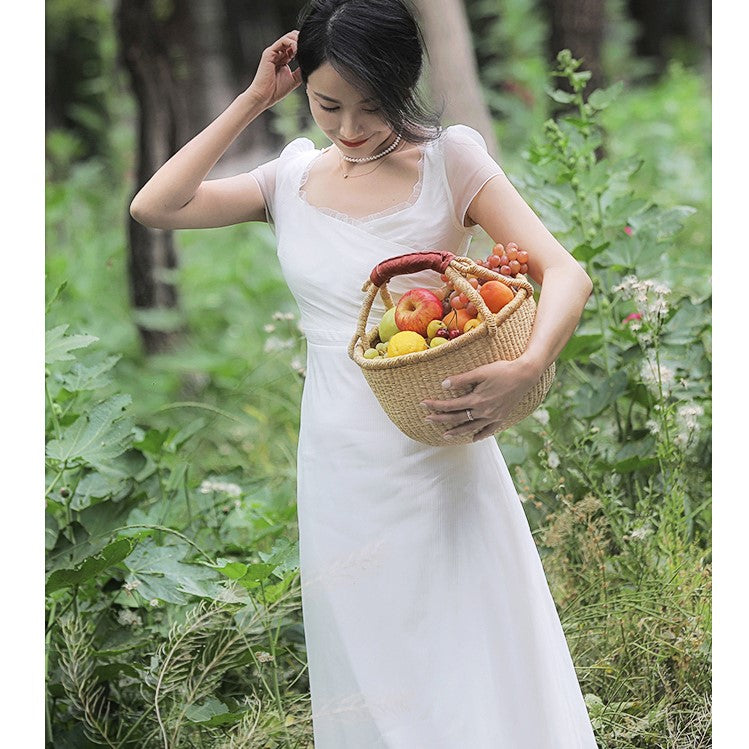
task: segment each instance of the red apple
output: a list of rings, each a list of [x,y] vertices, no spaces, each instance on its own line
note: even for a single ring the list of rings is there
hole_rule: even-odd
[[[410,330],[426,337],[428,325],[432,320],[443,317],[443,307],[442,302],[433,291],[425,288],[415,288],[409,290],[401,297],[396,306],[395,321],[400,331]]]

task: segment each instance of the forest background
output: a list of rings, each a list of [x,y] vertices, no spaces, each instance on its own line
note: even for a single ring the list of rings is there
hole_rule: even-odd
[[[304,350],[293,305],[273,259],[272,234],[261,224],[158,238],[143,255],[172,256],[172,267],[145,267],[152,287],[150,303],[136,298],[137,238],[125,208],[139,180],[138,124],[143,109],[122,46],[122,9],[115,2],[48,2],[46,6],[45,325],[48,332],[45,378],[47,470],[46,712],[48,745],[306,746],[310,738],[298,601],[293,476],[296,416],[304,373]],[[704,6],[673,2],[655,33],[635,3],[599,2],[599,46],[586,47],[585,62],[557,63],[556,52],[565,46],[577,52],[570,18],[563,44],[560,4],[515,0],[454,3],[464,15],[479,94],[471,116],[500,162],[556,234],[594,276],[598,288],[576,336],[560,362],[560,377],[542,412],[499,440],[524,502],[575,659],[601,746],[706,746],[710,734],[711,418],[710,97],[711,81],[710,8],[706,27],[696,33]],[[250,3],[143,3],[139,23],[149,19],[163,32],[176,9],[185,11],[163,46],[184,117],[184,140],[217,112],[253,75],[256,55],[275,38],[294,25],[298,3],[277,3],[266,13]],[[274,157],[281,145],[300,132],[321,145],[301,102],[288,99],[216,169],[232,173]],[[198,617],[207,632],[232,631],[240,645],[209,679],[164,667]],[[264,19],[244,39],[242,50],[217,36],[222,26],[244,29],[240,16]],[[80,416],[96,417],[105,450],[86,454]],[[584,225],[595,204],[577,206],[588,192],[604,197],[597,224]],[[217,77],[201,83],[189,72],[196,53]],[[689,444],[664,443],[663,432],[678,436],[685,419],[693,419]],[[430,95],[450,98],[450,80],[429,81]],[[489,238],[476,239],[470,254],[482,258]],[[180,49],[175,40],[202,39],[200,48]],[[196,647],[204,654],[217,646],[208,635]],[[680,378],[690,383],[685,394],[674,387]],[[623,484],[604,480],[614,470]],[[559,415],[572,409],[572,426]],[[585,435],[606,434],[594,444]]]

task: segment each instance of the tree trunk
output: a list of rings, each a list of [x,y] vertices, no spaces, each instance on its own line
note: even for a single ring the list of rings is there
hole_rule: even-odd
[[[550,0],[549,4],[551,27],[550,49],[553,60],[561,49],[569,49],[574,57],[582,60],[581,69],[591,71],[591,77],[585,91],[590,92],[605,85],[601,59],[605,24],[605,0]]]
[[[499,158],[499,150],[489,111],[481,89],[468,18],[462,0],[413,0],[418,10],[430,61],[429,82],[434,101],[439,105],[445,102],[444,119],[448,124],[461,123],[473,127],[481,133],[487,144],[488,151],[495,159]]]
[[[184,3],[175,3],[171,13],[165,20],[156,18],[151,0],[120,0],[117,17],[122,60],[129,73],[138,108],[138,151],[136,173],[138,190],[155,172],[186,140],[188,118],[184,94],[175,76],[170,38],[176,27],[185,26]],[[131,300],[135,310],[176,309],[178,305],[177,289],[167,276],[178,267],[172,232],[147,228],[128,217],[129,241],[129,267]],[[137,323],[145,351],[149,354],[173,348],[181,331],[155,329],[152,325]]]

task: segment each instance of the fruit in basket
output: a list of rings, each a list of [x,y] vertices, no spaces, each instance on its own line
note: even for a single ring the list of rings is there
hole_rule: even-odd
[[[431,321],[427,327],[427,338],[432,339],[435,335],[438,330],[445,327],[441,319],[437,318],[437,319]]]
[[[393,357],[428,349],[428,345],[424,337],[414,331],[406,330],[397,333],[392,337],[388,343],[387,357]]]
[[[515,297],[511,288],[499,281],[492,280],[485,283],[480,287],[479,292],[487,306],[492,313],[496,313]]]
[[[387,343],[393,335],[399,331],[398,327],[395,320],[395,307],[390,307],[384,314],[378,326],[378,330],[380,341]]]
[[[430,341],[429,347],[434,348],[447,342],[448,338],[444,337],[436,336]]]
[[[528,264],[529,253],[525,250],[519,249],[517,243],[509,242],[506,247],[499,243],[495,244],[490,255],[485,260],[478,263],[502,274],[502,275],[515,277],[519,274],[526,274],[528,270]]]
[[[386,342],[380,342],[376,344],[375,348],[379,355],[386,355],[387,353],[388,343]]]
[[[478,319],[474,318],[469,320],[464,324],[463,331],[465,333],[481,324],[481,323]]]
[[[436,332],[434,337],[441,337],[445,339],[449,338],[449,330],[446,326],[445,328],[443,322],[443,327],[438,328]]]
[[[363,356],[368,359],[371,359],[378,358],[380,354],[379,353],[376,348],[369,348],[364,352]]]
[[[442,302],[433,291],[425,288],[415,288],[407,291],[400,299],[395,307],[395,323],[400,331],[411,331],[426,337],[428,324],[433,320],[439,318],[443,315]]]
[[[464,309],[451,310],[442,320],[442,321],[449,330],[457,330],[462,332],[463,327],[468,320],[472,319],[469,313]]]

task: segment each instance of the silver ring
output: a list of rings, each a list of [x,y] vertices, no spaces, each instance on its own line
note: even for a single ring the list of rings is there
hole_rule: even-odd
[[[474,420],[471,414],[471,409],[466,409],[465,411],[468,421],[472,421]]]

